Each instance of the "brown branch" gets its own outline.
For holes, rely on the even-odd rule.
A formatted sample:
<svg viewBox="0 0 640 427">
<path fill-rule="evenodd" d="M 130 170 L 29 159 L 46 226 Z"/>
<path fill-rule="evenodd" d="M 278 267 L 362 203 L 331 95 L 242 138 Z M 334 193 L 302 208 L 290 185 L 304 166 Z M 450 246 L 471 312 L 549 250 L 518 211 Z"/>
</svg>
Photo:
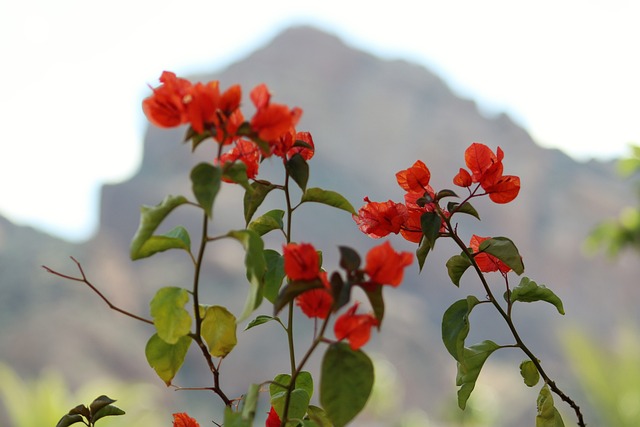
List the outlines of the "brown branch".
<svg viewBox="0 0 640 427">
<path fill-rule="evenodd" d="M 81 265 L 74 257 L 70 257 L 71 259 L 76 265 L 81 275 L 81 277 L 70 276 L 56 271 L 46 266 L 42 266 L 47 272 L 62 278 L 72 281 L 80 282 L 85 284 L 93 291 L 107 304 L 109 308 L 134 319 L 153 325 L 153 321 L 134 314 L 118 307 L 113 304 L 87 279 L 85 274 Z"/>
</svg>

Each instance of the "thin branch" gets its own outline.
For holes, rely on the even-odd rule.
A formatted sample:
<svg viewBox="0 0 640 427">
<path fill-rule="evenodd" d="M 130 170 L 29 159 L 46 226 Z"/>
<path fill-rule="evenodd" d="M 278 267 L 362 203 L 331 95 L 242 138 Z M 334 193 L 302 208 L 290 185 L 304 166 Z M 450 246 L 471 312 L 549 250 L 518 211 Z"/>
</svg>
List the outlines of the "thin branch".
<svg viewBox="0 0 640 427">
<path fill-rule="evenodd" d="M 153 325 L 153 321 L 134 314 L 118 307 L 111 303 L 110 300 L 103 295 L 87 278 L 80 263 L 73 257 L 69 257 L 76 265 L 82 277 L 76 277 L 63 274 L 43 265 L 42 267 L 49 273 L 68 280 L 84 283 L 102 299 L 107 304 L 109 308 L 134 319 Z"/>
</svg>

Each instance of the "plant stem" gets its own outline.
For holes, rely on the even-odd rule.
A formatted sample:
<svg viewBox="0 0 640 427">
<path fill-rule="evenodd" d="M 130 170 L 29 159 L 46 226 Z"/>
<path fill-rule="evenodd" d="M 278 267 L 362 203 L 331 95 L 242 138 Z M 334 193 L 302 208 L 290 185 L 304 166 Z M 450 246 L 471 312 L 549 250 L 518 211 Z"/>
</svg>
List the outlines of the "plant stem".
<svg viewBox="0 0 640 427">
<path fill-rule="evenodd" d="M 328 324 L 330 316 L 328 315 L 323 321 L 320 331 L 303 357 L 298 367 L 293 369 L 285 400 L 285 404 L 281 423 L 281 427 L 285 427 L 287 419 L 290 399 L 291 394 L 295 388 L 295 384 L 297 377 L 300 373 L 316 348 L 324 339 L 324 334 Z"/>
<path fill-rule="evenodd" d="M 202 318 L 200 313 L 199 294 L 199 289 L 200 275 L 207 243 L 208 227 L 209 219 L 206 213 L 203 213 L 203 217 L 201 239 L 194 269 L 193 286 L 192 292 L 193 296 L 194 313 L 196 328 L 194 333 L 189 336 L 196 342 L 202 353 L 213 376 L 214 384 L 212 389 L 223 401 L 226 406 L 231 406 L 232 402 L 220 388 L 220 375 L 218 367 L 216 367 L 206 345 L 203 341 L 201 334 L 201 330 Z"/>
<path fill-rule="evenodd" d="M 580 427 L 587 427 L 584 422 L 582 413 L 579 407 L 571 398 L 561 391 L 552 379 L 547 374 L 543 368 L 539 360 L 525 344 L 520 337 L 511 319 L 510 315 L 506 313 L 495 297 L 488 284 L 473 255 L 469 250 L 467 246 L 453 230 L 450 219 L 441 214 L 441 218 L 446 222 L 447 228 L 451 231 L 450 236 L 468 258 L 477 274 L 490 301 L 498 311 L 505 321 L 515 340 L 517 345 L 527 356 L 532 362 L 542 377 L 549 386 L 551 390 L 570 406 L 574 409 Z"/>
<path fill-rule="evenodd" d="M 118 307 L 113 304 L 87 279 L 85 274 L 81 265 L 74 257 L 70 257 L 80 271 L 81 277 L 75 277 L 63 274 L 52 269 L 46 266 L 42 266 L 47 272 L 68 280 L 84 283 L 104 301 L 108 306 L 111 309 L 134 319 L 153 325 L 153 321 L 134 314 Z"/>
</svg>

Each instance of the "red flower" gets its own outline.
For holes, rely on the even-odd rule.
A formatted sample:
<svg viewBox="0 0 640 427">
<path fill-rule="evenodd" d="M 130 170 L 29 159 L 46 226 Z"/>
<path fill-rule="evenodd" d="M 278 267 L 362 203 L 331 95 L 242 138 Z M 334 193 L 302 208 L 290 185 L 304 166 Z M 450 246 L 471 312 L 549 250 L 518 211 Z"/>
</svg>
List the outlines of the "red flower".
<svg viewBox="0 0 640 427">
<path fill-rule="evenodd" d="M 305 160 L 310 160 L 314 154 L 314 144 L 312 136 L 309 132 L 296 132 L 294 128 L 291 128 L 289 132 L 285 134 L 272 144 L 272 154 L 284 158 L 290 158 L 299 153 Z M 294 146 L 297 141 L 301 141 L 310 147 L 300 146 Z"/>
<path fill-rule="evenodd" d="M 304 314 L 310 318 L 315 318 L 326 319 L 330 312 L 333 305 L 333 298 L 331 292 L 330 284 L 328 282 L 326 272 L 320 272 L 320 278 L 324 284 L 324 288 L 318 288 L 309 290 L 303 293 L 296 298 L 296 302 Z"/>
<path fill-rule="evenodd" d="M 433 202 L 427 203 L 422 206 L 418 205 L 418 200 L 424 197 L 425 193 L 409 192 L 405 194 L 405 202 L 408 213 L 407 218 L 401 228 L 400 234 L 407 240 L 414 243 L 420 243 L 423 234 L 422 230 L 421 219 L 422 215 L 427 212 L 432 212 L 435 210 L 435 206 Z M 433 198 L 435 197 L 435 193 L 428 190 L 426 194 Z M 441 231 L 445 232 L 444 222 Z"/>
<path fill-rule="evenodd" d="M 430 171 L 422 161 L 418 160 L 409 168 L 401 171 L 396 174 L 396 178 L 399 185 L 405 190 L 409 192 L 414 192 L 423 193 L 428 192 L 433 193 L 433 189 L 429 185 L 430 175 Z"/>
<path fill-rule="evenodd" d="M 511 268 L 494 256 L 484 252 L 479 252 L 480 244 L 491 237 L 482 237 L 475 235 L 473 235 L 470 242 L 470 247 L 473 251 L 475 255 L 474 258 L 481 271 L 485 273 L 499 271 L 503 273 L 511 272 Z"/>
<path fill-rule="evenodd" d="M 468 187 L 472 185 L 472 178 L 468 171 L 462 168 L 460 168 L 459 173 L 454 177 L 453 181 L 454 185 L 456 185 L 462 187 Z"/>
<path fill-rule="evenodd" d="M 503 204 L 510 202 L 516 198 L 520 189 L 520 177 L 509 175 L 507 176 L 501 176 L 491 183 L 487 182 L 482 186 L 488 194 L 491 200 L 496 203 Z"/>
<path fill-rule="evenodd" d="M 250 97 L 257 110 L 250 122 L 251 128 L 258 136 L 261 139 L 268 142 L 276 140 L 288 132 L 291 127 L 295 127 L 301 113 L 300 109 L 291 110 L 286 105 L 270 103 L 270 94 L 266 85 L 260 84 L 252 90 Z"/>
<path fill-rule="evenodd" d="M 213 123 L 216 119 L 216 112 L 218 105 L 220 96 L 219 89 L 219 85 L 217 81 L 213 81 L 206 84 L 198 83 L 191 87 L 189 95 L 185 96 L 183 100 L 187 112 L 188 120 L 194 130 L 198 133 L 202 133 L 206 123 Z"/>
<path fill-rule="evenodd" d="M 243 162 L 246 166 L 246 171 L 248 179 L 252 179 L 256 177 L 259 169 L 260 154 L 260 150 L 253 142 L 246 140 L 239 140 L 234 148 L 221 156 L 218 163 L 222 165 L 228 162 L 233 163 L 239 160 Z"/>
<path fill-rule="evenodd" d="M 242 114 L 238 115 L 241 97 L 241 89 L 239 85 L 234 85 L 221 95 L 218 81 L 212 81 L 206 84 L 200 83 L 192 85 L 188 80 L 176 77 L 175 73 L 164 71 L 160 78 L 162 85 L 152 90 L 154 94 L 143 101 L 143 110 L 151 122 L 160 127 L 173 127 L 184 124 L 190 123 L 194 131 L 200 134 L 209 126 L 216 128 L 216 139 L 222 143 L 229 143 L 233 141 L 237 129 L 242 121 Z"/>
<path fill-rule="evenodd" d="M 269 412 L 268 417 L 266 421 L 265 427 L 280 427 L 281 423 L 281 421 L 274 407 L 272 406 Z"/>
<path fill-rule="evenodd" d="M 408 209 L 408 213 L 407 218 L 401 228 L 400 233 L 404 239 L 410 242 L 416 243 L 420 243 L 423 235 L 421 225 L 421 217 L 424 211 L 417 209 Z"/>
<path fill-rule="evenodd" d="M 308 281 L 313 280 L 318 278 L 320 273 L 320 265 L 319 256 L 315 249 L 311 244 L 303 243 L 298 244 L 290 243 L 283 247 L 284 265 L 285 273 L 293 281 L 299 280 Z"/>
<path fill-rule="evenodd" d="M 200 427 L 197 421 L 189 416 L 185 413 L 173 413 L 173 427 Z"/>
<path fill-rule="evenodd" d="M 142 104 L 143 110 L 149 121 L 158 127 L 167 128 L 178 126 L 187 122 L 187 112 L 184 103 L 185 99 L 190 95 L 192 85 L 188 80 L 176 77 L 173 72 L 164 71 L 159 79 L 162 85 L 157 88 L 152 88 L 153 94 L 145 99 Z"/>
<path fill-rule="evenodd" d="M 335 336 L 339 340 L 347 339 L 352 350 L 357 350 L 367 343 L 370 338 L 371 328 L 379 324 L 376 318 L 371 314 L 355 314 L 358 307 L 358 303 L 356 303 L 344 314 L 337 318 L 334 327 Z"/>
<path fill-rule="evenodd" d="M 486 145 L 478 143 L 473 143 L 465 152 L 465 161 L 472 174 L 471 178 L 473 182 L 477 182 L 489 195 L 490 199 L 496 203 L 507 203 L 513 200 L 518 195 L 520 187 L 520 179 L 516 176 L 502 176 L 503 168 L 502 161 L 504 154 L 499 146 L 497 150 L 497 155 L 492 152 Z"/>
<path fill-rule="evenodd" d="M 353 218 L 362 232 L 373 238 L 381 238 L 391 233 L 398 234 L 406 220 L 408 215 L 407 208 L 404 204 L 396 203 L 390 200 L 386 202 L 371 202 L 367 197 L 363 200 L 368 203 L 360 209 L 357 215 L 353 215 Z"/>
<path fill-rule="evenodd" d="M 371 281 L 380 284 L 387 284 L 396 287 L 402 282 L 404 268 L 412 264 L 413 260 L 413 255 L 409 252 L 395 252 L 388 241 L 382 244 L 373 248 L 367 253 L 365 271 L 368 275 Z"/>
</svg>

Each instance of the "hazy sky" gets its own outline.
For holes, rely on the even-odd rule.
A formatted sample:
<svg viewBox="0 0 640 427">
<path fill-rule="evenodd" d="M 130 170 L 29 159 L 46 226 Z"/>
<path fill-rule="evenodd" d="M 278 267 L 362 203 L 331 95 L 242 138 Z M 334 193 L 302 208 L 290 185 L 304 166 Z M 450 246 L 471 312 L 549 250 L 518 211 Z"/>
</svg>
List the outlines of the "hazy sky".
<svg viewBox="0 0 640 427">
<path fill-rule="evenodd" d="M 640 38 L 640 1 L 601 0 L 516 2 L 507 0 L 412 1 L 397 0 L 393 2 L 272 0 L 268 2 L 197 0 L 113 0 L 105 3 L 82 0 L 0 0 L 0 80 L 3 84 L 0 106 L 0 214 L 20 224 L 30 224 L 70 239 L 86 239 L 95 228 L 99 185 L 103 182 L 116 182 L 130 177 L 140 162 L 144 121 L 139 104 L 165 68 L 185 75 L 197 71 L 213 71 L 246 55 L 292 24 L 312 24 L 338 35 L 349 44 L 385 58 L 401 58 L 422 64 L 439 74 L 458 94 L 476 100 L 488 113 L 505 112 L 526 128 L 541 145 L 559 147 L 579 160 L 591 157 L 608 158 L 625 153 L 628 142 L 640 142 L 640 62 L 637 45 Z"/>
</svg>

